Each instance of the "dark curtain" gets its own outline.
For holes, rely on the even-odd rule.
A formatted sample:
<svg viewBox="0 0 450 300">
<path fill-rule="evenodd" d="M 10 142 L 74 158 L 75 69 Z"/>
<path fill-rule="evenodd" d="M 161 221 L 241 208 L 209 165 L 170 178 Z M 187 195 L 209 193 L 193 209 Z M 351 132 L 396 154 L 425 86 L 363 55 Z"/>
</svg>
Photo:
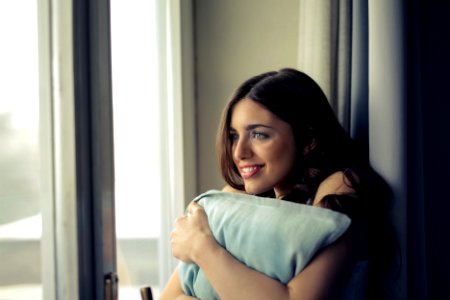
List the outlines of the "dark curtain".
<svg viewBox="0 0 450 300">
<path fill-rule="evenodd" d="M 450 233 L 450 197 L 447 190 L 450 186 L 450 12 L 448 1 L 410 0 L 338 0 L 320 0 L 312 2 L 300 1 L 300 24 L 299 67 L 317 79 L 327 93 L 340 121 L 361 146 L 369 150 L 372 165 L 390 184 L 394 193 L 392 216 L 400 244 L 402 264 L 398 280 L 392 284 L 397 289 L 397 299 L 450 299 Z"/>
<path fill-rule="evenodd" d="M 369 147 L 372 157 L 379 147 L 378 143 L 388 143 L 393 129 L 399 131 L 402 136 L 390 151 L 400 151 L 399 160 L 390 172 L 384 162 L 392 160 L 385 151 L 383 156 L 374 155 L 374 163 L 391 184 L 396 195 L 393 216 L 402 250 L 402 269 L 397 285 L 399 299 L 450 299 L 450 247 L 448 231 L 450 227 L 450 197 L 447 190 L 450 179 L 450 98 L 449 94 L 450 78 L 450 10 L 448 2 L 419 0 L 370 2 L 366 0 L 353 0 L 352 5 L 352 85 L 350 128 L 351 135 L 363 146 Z M 381 121 L 373 121 L 373 117 L 386 114 L 386 122 L 389 123 L 389 112 L 377 108 L 381 106 L 387 109 L 396 108 L 399 121 L 395 124 L 403 128 L 390 128 Z M 392 98 L 398 105 L 386 102 L 382 106 L 378 103 L 384 101 L 376 89 L 398 89 L 398 99 Z M 401 41 L 393 41 L 401 49 L 386 52 L 392 45 L 382 45 L 383 38 L 373 38 L 373 34 L 396 35 Z M 394 70 L 404 78 L 397 78 L 398 85 L 389 85 L 392 63 L 402 70 Z M 402 21 L 391 28 L 391 32 L 382 32 L 383 24 L 395 17 Z M 396 179 L 391 173 L 406 177 Z M 396 8 L 402 10 L 392 15 Z M 379 68 L 380 72 L 374 72 L 373 68 Z M 389 56 L 402 54 L 394 58 Z"/>
<path fill-rule="evenodd" d="M 448 193 L 450 178 L 450 98 L 449 94 L 450 78 L 450 8 L 447 1 L 410 0 L 405 2 L 407 41 L 407 113 L 408 142 L 407 147 L 408 215 L 407 250 L 405 262 L 407 266 L 408 299 L 450 299 L 450 247 L 448 230 L 450 229 L 450 197 Z"/>
</svg>

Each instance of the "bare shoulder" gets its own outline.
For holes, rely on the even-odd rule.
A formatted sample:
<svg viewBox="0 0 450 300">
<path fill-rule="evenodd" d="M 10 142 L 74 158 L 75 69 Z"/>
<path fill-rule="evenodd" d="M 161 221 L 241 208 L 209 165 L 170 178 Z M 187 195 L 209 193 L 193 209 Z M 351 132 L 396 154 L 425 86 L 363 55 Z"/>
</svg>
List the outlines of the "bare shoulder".
<svg viewBox="0 0 450 300">
<path fill-rule="evenodd" d="M 343 171 L 339 171 L 334 173 L 329 176 L 324 180 L 322 182 L 319 186 L 314 199 L 314 205 L 318 205 L 325 195 L 336 194 L 340 195 L 347 194 L 351 194 L 356 193 L 352 186 L 351 181 Z M 356 175 L 352 173 L 351 175 L 357 179 Z"/>
</svg>

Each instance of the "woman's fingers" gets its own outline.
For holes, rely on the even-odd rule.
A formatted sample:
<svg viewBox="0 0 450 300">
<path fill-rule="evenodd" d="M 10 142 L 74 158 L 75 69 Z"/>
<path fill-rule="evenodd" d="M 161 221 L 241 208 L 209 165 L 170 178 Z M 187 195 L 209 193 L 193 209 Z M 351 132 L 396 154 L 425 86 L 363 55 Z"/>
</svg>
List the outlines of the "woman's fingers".
<svg viewBox="0 0 450 300">
<path fill-rule="evenodd" d="M 198 257 L 205 245 L 211 245 L 211 241 L 215 241 L 208 223 L 207 215 L 202 206 L 195 202 L 191 202 L 186 209 L 186 213 L 183 215 L 176 218 L 174 224 L 174 228 L 171 233 L 172 254 L 178 259 L 187 262 L 193 262 L 195 257 Z"/>
<path fill-rule="evenodd" d="M 202 208 L 197 202 L 193 201 L 188 205 L 188 206 L 186 210 L 188 215 L 191 214 L 191 215 L 196 213 L 198 211 L 202 209 Z"/>
</svg>

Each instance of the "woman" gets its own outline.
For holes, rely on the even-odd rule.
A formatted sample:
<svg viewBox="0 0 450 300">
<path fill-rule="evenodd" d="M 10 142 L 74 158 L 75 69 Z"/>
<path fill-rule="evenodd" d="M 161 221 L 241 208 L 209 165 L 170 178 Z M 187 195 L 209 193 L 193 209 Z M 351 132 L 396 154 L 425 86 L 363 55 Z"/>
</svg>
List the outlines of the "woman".
<svg viewBox="0 0 450 300">
<path fill-rule="evenodd" d="M 268 72 L 249 79 L 239 87 L 225 108 L 218 134 L 217 146 L 222 174 L 227 184 L 223 191 L 246 193 L 329 208 L 345 213 L 352 219 L 352 225 L 343 237 L 317 254 L 303 271 L 298 274 L 286 285 L 247 267 L 236 259 L 216 242 L 210 230 L 205 212 L 198 204 L 192 203 L 187 209 L 188 215 L 177 218 L 172 236 L 172 250 L 175 257 L 183 261 L 197 263 L 222 299 L 338 299 L 356 262 L 360 260 L 368 260 L 369 284 L 366 292 L 375 299 L 387 298 L 384 282 L 388 268 L 392 263 L 393 236 L 389 226 L 387 215 L 389 194 L 385 184 L 370 167 L 367 154 L 361 152 L 338 122 L 322 90 L 308 75 L 293 69 L 283 69 L 277 72 Z M 162 293 L 161 299 L 190 299 L 182 291 L 177 269 Z"/>
</svg>

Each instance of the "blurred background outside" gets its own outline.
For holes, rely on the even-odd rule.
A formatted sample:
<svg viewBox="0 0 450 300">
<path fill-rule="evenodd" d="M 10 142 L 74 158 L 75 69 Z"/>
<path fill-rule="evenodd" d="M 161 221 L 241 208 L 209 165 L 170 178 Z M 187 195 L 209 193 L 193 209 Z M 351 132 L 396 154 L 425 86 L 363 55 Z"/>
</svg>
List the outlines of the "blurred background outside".
<svg viewBox="0 0 450 300">
<path fill-rule="evenodd" d="M 112 54 L 115 140 L 116 196 L 116 226 L 120 299 L 140 299 L 139 287 L 152 284 L 156 297 L 159 292 L 158 271 L 158 255 L 160 182 L 155 170 L 158 163 L 159 148 L 157 143 L 159 132 L 157 85 L 155 9 L 153 0 L 118 1 L 111 0 Z M 18 0 L 14 1 L 0 1 L 0 36 L 2 43 L 0 50 L 0 262 L 0 299 L 42 299 L 41 248 L 42 224 L 41 201 L 52 201 L 52 199 L 40 199 L 40 184 L 42 173 L 40 162 L 39 119 L 40 115 L 38 43 L 38 21 L 37 0 Z"/>
</svg>

